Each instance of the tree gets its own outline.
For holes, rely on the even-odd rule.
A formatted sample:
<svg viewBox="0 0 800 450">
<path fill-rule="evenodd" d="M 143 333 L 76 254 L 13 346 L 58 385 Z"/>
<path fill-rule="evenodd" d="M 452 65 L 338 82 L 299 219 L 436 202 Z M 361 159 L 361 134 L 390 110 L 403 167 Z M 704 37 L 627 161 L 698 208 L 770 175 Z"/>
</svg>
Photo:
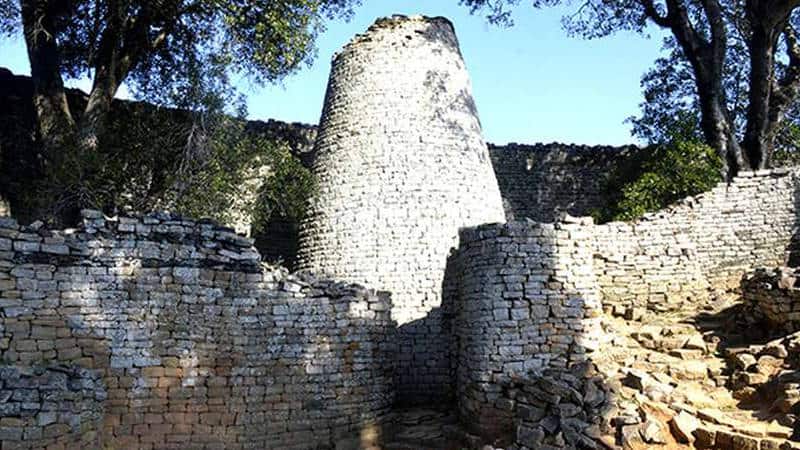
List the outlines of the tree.
<svg viewBox="0 0 800 450">
<path fill-rule="evenodd" d="M 769 165 L 786 118 L 795 106 L 800 88 L 800 51 L 796 31 L 800 23 L 800 0 L 582 0 L 574 13 L 564 18 L 565 26 L 569 32 L 588 38 L 603 37 L 621 29 L 645 34 L 647 25 L 651 24 L 671 31 L 670 56 L 658 62 L 654 76 L 666 74 L 673 79 L 670 86 L 678 91 L 677 96 L 691 94 L 697 107 L 699 126 L 705 139 L 725 161 L 724 171 L 731 177 L 741 168 L 761 169 Z M 509 23 L 511 19 L 509 6 L 516 4 L 518 0 L 461 0 L 474 12 L 488 8 L 490 21 Z M 559 0 L 533 0 L 533 6 L 540 7 L 571 2 Z M 731 98 L 732 84 L 742 84 L 746 87 L 742 97 Z M 687 92 L 685 82 L 688 77 L 693 81 L 693 92 Z M 670 65 L 686 71 L 683 75 L 669 72 Z M 686 62 L 681 66 L 674 66 L 675 61 Z"/>
<path fill-rule="evenodd" d="M 721 179 L 720 172 L 722 161 L 715 151 L 693 133 L 685 133 L 693 127 L 678 122 L 675 129 L 666 131 L 665 139 L 631 155 L 613 169 L 604 183 L 604 192 L 605 204 L 591 212 L 599 223 L 611 220 L 633 220 L 648 212 L 657 211 L 683 198 L 706 191 L 714 187 Z"/>
<path fill-rule="evenodd" d="M 123 82 L 128 84 L 138 97 L 181 107 L 183 99 L 197 100 L 192 93 L 214 91 L 233 74 L 245 74 L 257 83 L 278 81 L 314 57 L 314 39 L 321 29 L 324 18 L 347 15 L 358 0 L 96 0 L 0 0 L 0 34 L 9 35 L 22 31 L 27 47 L 34 87 L 34 101 L 38 124 L 38 132 L 47 159 L 52 159 L 73 142 L 83 151 L 95 151 L 113 99 Z M 66 100 L 63 79 L 85 76 L 92 76 L 92 87 L 87 101 L 78 110 Z"/>
</svg>

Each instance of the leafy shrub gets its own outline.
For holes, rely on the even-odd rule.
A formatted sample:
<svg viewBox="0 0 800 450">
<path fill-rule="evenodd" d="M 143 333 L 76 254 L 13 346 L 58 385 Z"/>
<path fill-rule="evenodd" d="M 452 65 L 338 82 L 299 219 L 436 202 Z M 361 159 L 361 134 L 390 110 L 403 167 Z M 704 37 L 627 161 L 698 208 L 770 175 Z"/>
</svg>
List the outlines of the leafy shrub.
<svg viewBox="0 0 800 450">
<path fill-rule="evenodd" d="M 776 147 L 771 162 L 773 167 L 779 167 L 796 166 L 800 165 L 800 126 L 791 123 L 784 126 L 780 131 L 776 139 Z"/>
<path fill-rule="evenodd" d="M 54 163 L 44 168 L 42 178 L 32 181 L 33 189 L 20 190 L 23 197 L 15 214 L 24 219 L 44 219 L 55 225 L 68 226 L 74 223 L 82 207 L 101 209 L 108 214 L 144 213 L 155 210 L 168 210 L 192 217 L 210 218 L 226 225 L 244 229 L 250 224 L 255 232 L 276 216 L 295 222 L 299 220 L 314 183 L 311 173 L 292 152 L 288 144 L 275 137 L 267 138 L 254 131 L 246 130 L 243 118 L 229 115 L 219 108 L 202 111 L 192 111 L 154 107 L 145 103 L 118 102 L 106 126 L 97 152 L 82 152 L 76 144 L 65 148 Z"/>
<path fill-rule="evenodd" d="M 668 143 L 649 147 L 617 169 L 609 178 L 606 185 L 606 195 L 610 200 L 605 209 L 594 211 L 593 215 L 598 222 L 613 220 L 632 220 L 647 212 L 655 211 L 687 196 L 695 195 L 710 189 L 721 180 L 722 161 L 713 149 L 704 143 L 686 138 L 677 137 Z"/>
</svg>

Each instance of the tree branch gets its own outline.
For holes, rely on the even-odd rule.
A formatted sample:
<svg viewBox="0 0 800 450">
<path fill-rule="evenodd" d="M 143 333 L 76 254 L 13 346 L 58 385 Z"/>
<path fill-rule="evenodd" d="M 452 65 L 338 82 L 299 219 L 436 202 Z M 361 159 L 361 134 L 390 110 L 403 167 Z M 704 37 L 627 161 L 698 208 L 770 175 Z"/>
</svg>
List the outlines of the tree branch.
<svg viewBox="0 0 800 450">
<path fill-rule="evenodd" d="M 58 5 L 42 0 L 22 0 L 21 5 L 21 12 L 24 34 L 31 70 L 31 76 L 33 84 L 33 101 L 37 116 L 38 131 L 43 142 L 48 157 L 55 156 L 55 152 L 60 152 L 69 135 L 74 131 L 74 120 L 69 109 L 61 73 L 60 51 L 57 38 L 59 31 L 55 21 Z"/>
<path fill-rule="evenodd" d="M 724 65 L 724 61 L 727 48 L 727 34 L 721 6 L 718 0 L 702 0 L 702 5 L 708 20 L 711 33 L 711 46 L 712 56 L 715 66 L 721 69 Z"/>
<path fill-rule="evenodd" d="M 784 29 L 783 34 L 786 41 L 787 51 L 787 55 L 789 60 L 789 64 L 787 70 L 787 75 L 791 72 L 796 72 L 800 71 L 800 45 L 796 31 L 792 25 L 788 21 L 786 26 Z M 781 84 L 784 84 L 783 80 Z"/>
<path fill-rule="evenodd" d="M 780 120 L 788 107 L 797 99 L 800 92 L 800 43 L 798 40 L 797 32 L 788 21 L 782 32 L 786 42 L 787 52 L 789 63 L 781 79 L 776 81 L 773 91 L 774 100 L 771 106 L 770 117 Z"/>
<path fill-rule="evenodd" d="M 703 52 L 707 50 L 708 44 L 697 32 L 690 19 L 685 6 L 680 0 L 666 0 L 668 11 L 667 16 L 670 20 L 672 32 L 687 54 L 690 59 L 694 58 L 703 59 Z"/>
<path fill-rule="evenodd" d="M 655 5 L 654 0 L 640 0 L 644 10 L 646 16 L 659 26 L 663 28 L 670 28 L 672 24 L 668 16 L 662 16 L 659 12 Z"/>
</svg>

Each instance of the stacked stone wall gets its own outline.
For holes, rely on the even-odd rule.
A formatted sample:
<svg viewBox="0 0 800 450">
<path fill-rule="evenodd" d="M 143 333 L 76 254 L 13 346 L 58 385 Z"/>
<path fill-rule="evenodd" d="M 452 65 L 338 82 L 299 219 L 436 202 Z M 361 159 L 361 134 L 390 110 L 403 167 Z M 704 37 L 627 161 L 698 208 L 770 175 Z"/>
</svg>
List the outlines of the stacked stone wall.
<svg viewBox="0 0 800 450">
<path fill-rule="evenodd" d="M 455 335 L 458 358 L 457 370 L 458 408 L 463 421 L 471 426 L 473 431 L 491 439 L 512 435 L 514 406 L 505 390 L 514 378 L 551 369 L 564 369 L 585 361 L 588 353 L 597 347 L 602 338 L 599 319 L 601 309 L 599 293 L 592 268 L 591 218 L 577 223 L 539 224 L 514 222 L 503 225 L 489 225 L 463 230 L 461 234 L 461 247 L 451 259 L 453 265 L 459 266 L 455 305 Z"/>
<path fill-rule="evenodd" d="M 4 449 L 29 448 L 33 449 L 54 448 L 67 448 L 84 449 L 101 448 L 99 439 L 107 393 L 98 374 L 93 371 L 72 366 L 55 366 L 47 368 L 0 367 L 0 445 Z"/>
<path fill-rule="evenodd" d="M 502 203 L 481 130 L 467 75 L 452 24 L 444 18 L 398 17 L 378 20 L 364 35 L 358 36 L 334 58 L 316 144 L 314 169 L 318 187 L 300 231 L 298 266 L 393 293 L 392 317 L 400 324 L 400 354 L 398 362 L 398 400 L 406 403 L 451 397 L 448 313 L 441 297 L 449 248 L 457 246 L 458 228 L 505 220 Z"/>
<path fill-rule="evenodd" d="M 556 223 L 513 222 L 462 229 L 459 248 L 450 258 L 453 288 L 446 290 L 454 317 L 452 347 L 458 358 L 453 367 L 458 393 L 458 410 L 464 422 L 489 439 L 512 435 L 515 421 L 518 426 L 516 432 L 535 438 L 554 423 L 567 435 L 569 425 L 549 417 L 567 398 L 554 396 L 552 401 L 540 401 L 536 417 L 528 417 L 532 407 L 531 384 L 551 383 L 590 359 L 591 352 L 606 341 L 598 320 L 603 308 L 621 314 L 637 314 L 647 309 L 657 312 L 676 312 L 702 308 L 711 290 L 737 288 L 748 269 L 782 261 L 793 244 L 797 221 L 797 172 L 782 169 L 757 173 L 744 173 L 729 184 L 721 184 L 708 192 L 633 222 L 594 225 L 590 218 L 563 217 Z M 584 380 L 572 380 L 584 390 Z M 572 436 L 579 441 L 587 437 L 579 433 Z"/>
<path fill-rule="evenodd" d="M 289 275 L 284 269 L 262 266 L 250 240 L 214 225 L 166 215 L 111 219 L 88 210 L 81 228 L 56 232 L 36 226 L 20 227 L 11 219 L 0 220 L 0 359 L 11 368 L 77 366 L 97 373 L 97 392 L 107 392 L 100 430 L 90 421 L 80 422 L 81 435 L 74 437 L 75 428 L 50 427 L 43 440 L 26 440 L 28 422 L 20 424 L 8 409 L 20 391 L 0 397 L 1 423 L 23 426 L 23 432 L 4 439 L 2 448 L 41 448 L 48 443 L 71 442 L 75 448 L 93 448 L 76 444 L 96 432 L 102 445 L 117 448 L 293 448 L 302 449 L 332 446 L 340 440 L 356 437 L 374 438 L 394 399 L 393 378 L 396 344 L 389 297 L 354 285 L 318 279 L 308 274 Z"/>
<path fill-rule="evenodd" d="M 743 173 L 729 183 L 721 183 L 706 193 L 688 198 L 669 208 L 628 223 L 614 222 L 595 227 L 592 233 L 595 238 L 595 269 L 606 306 L 619 312 L 648 309 L 656 311 L 672 311 L 696 307 L 709 297 L 710 289 L 737 289 L 744 273 L 756 267 L 781 265 L 793 245 L 798 224 L 798 172 L 792 170 L 776 169 L 771 171 Z"/>
<path fill-rule="evenodd" d="M 755 316 L 764 319 L 776 329 L 784 329 L 788 334 L 800 330 L 800 289 L 797 285 L 797 274 L 786 268 L 780 269 L 760 269 L 748 274 L 744 278 L 741 285 L 743 299 L 753 310 Z"/>
<path fill-rule="evenodd" d="M 540 222 L 554 222 L 563 212 L 577 217 L 589 215 L 593 209 L 606 206 L 608 199 L 605 190 L 605 182 L 617 166 L 640 150 L 634 146 L 613 147 L 607 146 L 588 146 L 552 143 L 531 145 L 509 144 L 505 146 L 489 145 L 489 152 L 503 199 L 507 220 L 520 220 L 527 218 Z"/>
</svg>

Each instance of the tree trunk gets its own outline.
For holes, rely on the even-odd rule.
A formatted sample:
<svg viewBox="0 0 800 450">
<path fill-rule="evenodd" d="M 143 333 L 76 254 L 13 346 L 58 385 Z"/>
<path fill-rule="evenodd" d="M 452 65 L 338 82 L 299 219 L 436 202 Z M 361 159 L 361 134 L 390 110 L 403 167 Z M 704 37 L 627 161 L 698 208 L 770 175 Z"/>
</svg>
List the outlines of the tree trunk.
<svg viewBox="0 0 800 450">
<path fill-rule="evenodd" d="M 722 63 L 718 61 L 719 57 L 715 58 L 709 49 L 696 49 L 691 52 L 687 52 L 694 71 L 701 115 L 701 126 L 706 142 L 715 149 L 723 162 L 723 175 L 728 179 L 733 178 L 741 168 L 746 167 L 746 160 L 736 136 L 734 125 L 727 107 L 726 94 L 723 86 Z"/>
<path fill-rule="evenodd" d="M 70 112 L 60 72 L 60 60 L 55 28 L 49 2 L 41 0 L 22 1 L 22 14 L 24 33 L 31 69 L 34 107 L 37 115 L 38 133 L 47 157 L 51 159 L 58 156 L 75 130 L 75 122 Z"/>
<path fill-rule="evenodd" d="M 723 163 L 723 175 L 729 179 L 733 178 L 741 168 L 746 167 L 746 162 L 742 150 L 735 135 L 730 118 L 724 103 L 720 103 L 717 95 L 713 94 L 713 88 L 702 89 L 698 82 L 698 87 L 701 109 L 701 126 L 705 139 L 710 146 L 715 149 L 722 159 Z"/>
<path fill-rule="evenodd" d="M 773 88 L 775 81 L 775 51 L 780 32 L 776 27 L 759 22 L 755 13 L 751 13 L 752 34 L 750 48 L 751 73 L 749 87 L 749 100 L 746 130 L 743 143 L 750 165 L 752 169 L 764 169 L 768 163 L 773 150 L 777 123 L 770 114 L 773 98 Z"/>
<path fill-rule="evenodd" d="M 85 110 L 79 121 L 78 128 L 78 141 L 82 150 L 87 151 L 96 151 L 99 143 L 99 136 L 104 126 L 107 116 L 111 109 L 112 103 L 119 86 L 114 77 L 106 67 L 100 67 L 96 69 L 94 82 Z"/>
</svg>

